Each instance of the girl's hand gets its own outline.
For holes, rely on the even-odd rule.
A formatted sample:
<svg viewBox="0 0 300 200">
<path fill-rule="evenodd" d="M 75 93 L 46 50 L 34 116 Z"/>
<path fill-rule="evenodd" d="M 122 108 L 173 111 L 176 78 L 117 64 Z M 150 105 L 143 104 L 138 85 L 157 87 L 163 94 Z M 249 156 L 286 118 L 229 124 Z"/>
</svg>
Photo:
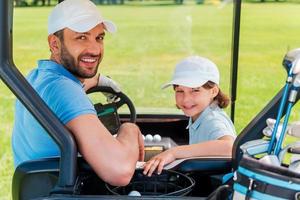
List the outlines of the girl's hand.
<svg viewBox="0 0 300 200">
<path fill-rule="evenodd" d="M 157 174 L 161 174 L 162 171 L 164 166 L 165 165 L 175 160 L 176 159 L 172 151 L 172 149 L 169 149 L 155 156 L 145 163 L 144 168 L 143 174 L 148 176 L 150 177 L 157 168 Z"/>
</svg>

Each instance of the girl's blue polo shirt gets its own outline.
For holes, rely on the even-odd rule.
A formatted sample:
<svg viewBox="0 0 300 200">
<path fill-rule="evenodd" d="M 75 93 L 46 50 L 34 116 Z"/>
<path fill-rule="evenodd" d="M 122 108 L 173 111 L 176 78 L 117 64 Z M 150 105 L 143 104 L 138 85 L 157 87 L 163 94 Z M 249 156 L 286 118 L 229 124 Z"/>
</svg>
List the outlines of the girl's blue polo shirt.
<svg viewBox="0 0 300 200">
<path fill-rule="evenodd" d="M 219 139 L 220 138 L 226 135 L 232 136 L 235 140 L 236 134 L 234 126 L 232 122 L 225 112 L 217 105 L 213 103 L 207 107 L 199 116 L 193 123 L 190 117 L 189 124 L 187 127 L 189 130 L 189 144 L 196 144 L 202 142 Z"/>
<path fill-rule="evenodd" d="M 28 76 L 27 79 L 32 86 L 50 108 L 62 122 L 64 124 L 77 117 L 84 114 L 96 114 L 96 112 L 93 105 L 87 96 L 80 81 L 61 65 L 49 60 L 40 60 L 38 63 L 38 68 L 34 69 Z M 15 110 L 15 119 L 12 138 L 12 144 L 15 166 L 17 166 L 24 161 L 55 156 L 59 156 L 60 152 L 58 147 L 54 141 L 22 104 L 21 102 L 17 100 Z"/>
</svg>

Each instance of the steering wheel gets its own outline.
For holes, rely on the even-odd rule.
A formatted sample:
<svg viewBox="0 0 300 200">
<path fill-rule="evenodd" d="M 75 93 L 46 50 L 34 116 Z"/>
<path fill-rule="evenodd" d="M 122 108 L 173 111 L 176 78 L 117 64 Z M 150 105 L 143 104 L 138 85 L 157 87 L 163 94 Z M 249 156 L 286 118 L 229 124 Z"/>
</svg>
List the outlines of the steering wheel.
<svg viewBox="0 0 300 200">
<path fill-rule="evenodd" d="M 94 106 L 97 112 L 98 117 L 110 132 L 115 133 L 119 129 L 120 125 L 119 115 L 117 111 L 118 109 L 124 105 L 127 105 L 128 108 L 130 113 L 129 115 L 130 117 L 130 122 L 135 123 L 136 121 L 136 111 L 134 106 L 132 102 L 129 97 L 125 94 L 121 92 L 116 92 L 110 87 L 100 86 L 96 86 L 90 89 L 85 93 L 89 94 L 97 92 L 106 93 L 112 94 L 112 95 L 116 96 L 115 100 L 113 102 L 99 103 L 94 104 Z"/>
</svg>

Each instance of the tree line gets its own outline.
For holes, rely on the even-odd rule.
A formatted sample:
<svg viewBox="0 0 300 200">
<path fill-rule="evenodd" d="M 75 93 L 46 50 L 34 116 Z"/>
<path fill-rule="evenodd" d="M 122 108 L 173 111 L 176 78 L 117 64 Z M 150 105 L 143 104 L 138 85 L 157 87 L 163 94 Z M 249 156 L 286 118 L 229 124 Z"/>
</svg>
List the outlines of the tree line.
<svg viewBox="0 0 300 200">
<path fill-rule="evenodd" d="M 58 2 L 58 0 L 14 0 L 15 2 L 15 6 L 45 6 L 56 5 Z M 125 2 L 125 0 L 91 0 L 96 4 L 124 4 Z M 247 2 L 273 2 L 295 2 L 295 0 L 244 0 Z M 169 1 L 173 2 L 172 1 L 177 4 L 183 4 L 184 2 L 184 0 L 169 0 Z M 194 0 L 199 4 L 203 3 L 206 1 L 211 1 L 209 0 Z M 129 1 L 148 1 L 146 0 L 126 0 Z M 159 1 L 167 1 L 165 0 L 156 0 Z M 223 0 L 218 0 L 221 1 L 225 1 Z"/>
</svg>

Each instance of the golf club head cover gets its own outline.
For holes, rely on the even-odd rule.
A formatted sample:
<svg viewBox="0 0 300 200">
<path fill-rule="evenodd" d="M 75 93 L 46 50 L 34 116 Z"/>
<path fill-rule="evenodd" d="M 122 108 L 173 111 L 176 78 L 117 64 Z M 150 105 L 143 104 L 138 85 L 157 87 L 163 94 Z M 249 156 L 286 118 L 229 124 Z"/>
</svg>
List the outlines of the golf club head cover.
<svg viewBox="0 0 300 200">
<path fill-rule="evenodd" d="M 291 123 L 289 126 L 287 133 L 288 134 L 295 137 L 300 138 L 300 121 L 296 121 L 296 122 Z"/>
<path fill-rule="evenodd" d="M 266 121 L 267 126 L 263 129 L 263 134 L 268 137 L 272 137 L 272 133 L 276 122 L 276 120 L 272 118 L 268 118 Z M 278 129 L 276 133 L 276 138 L 278 141 L 281 132 L 282 130 L 282 124 L 281 122 L 278 126 Z M 287 128 L 288 131 L 289 127 L 289 125 Z"/>
<path fill-rule="evenodd" d="M 288 124 L 286 131 L 287 134 L 292 136 L 300 138 L 300 121 L 297 121 L 290 124 Z M 271 118 L 268 118 L 266 121 L 267 126 L 263 129 L 263 134 L 268 137 L 271 137 L 274 126 L 276 122 L 276 120 Z M 280 123 L 278 127 L 278 129 L 276 135 L 276 139 L 278 139 L 280 134 L 282 130 L 282 123 Z"/>
</svg>

